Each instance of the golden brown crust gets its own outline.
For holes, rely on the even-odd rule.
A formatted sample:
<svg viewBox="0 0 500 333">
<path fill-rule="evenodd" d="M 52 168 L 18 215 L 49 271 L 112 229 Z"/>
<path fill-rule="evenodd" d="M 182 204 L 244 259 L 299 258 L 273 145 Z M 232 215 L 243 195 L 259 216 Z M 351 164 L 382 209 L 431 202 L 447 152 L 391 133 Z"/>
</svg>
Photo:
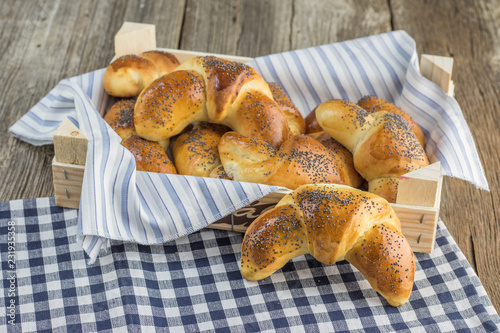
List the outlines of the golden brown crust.
<svg viewBox="0 0 500 333">
<path fill-rule="evenodd" d="M 346 170 L 348 177 L 349 181 L 346 183 L 353 187 L 358 187 L 362 184 L 363 180 L 359 174 L 354 167 L 354 163 L 352 153 L 343 146 L 340 143 L 325 132 L 321 131 L 323 132 L 319 132 L 308 134 L 322 144 L 331 151 L 338 163 L 341 168 Z"/>
<path fill-rule="evenodd" d="M 142 91 L 137 100 L 134 115 L 134 119 L 136 131 L 139 136 L 147 140 L 156 141 L 171 137 L 179 133 L 187 126 L 196 121 L 208 121 L 205 106 L 205 86 L 202 77 L 197 73 L 193 71 L 178 70 L 162 76 Z"/>
<path fill-rule="evenodd" d="M 373 96 L 365 96 L 359 100 L 357 104 L 369 113 L 384 111 L 397 114 L 403 117 L 403 118 L 408 124 L 411 128 L 414 134 L 417 138 L 422 146 L 425 147 L 425 137 L 421 129 L 418 125 L 408 114 L 398 107 L 391 103 L 381 98 Z"/>
<path fill-rule="evenodd" d="M 157 77 L 167 74 L 175 70 L 180 64 L 177 58 L 172 54 L 167 52 L 161 51 L 147 51 L 139 54 L 139 56 L 147 59 L 153 63 L 156 67 L 157 71 Z"/>
<path fill-rule="evenodd" d="M 104 119 L 117 134 L 121 137 L 123 146 L 133 153 L 136 163 L 136 169 L 139 171 L 145 171 L 167 173 L 177 173 L 175 167 L 168 157 L 165 153 L 166 148 L 170 144 L 168 139 L 157 142 L 153 142 L 145 140 L 137 136 L 134 127 L 134 111 L 135 99 L 120 100 L 112 106 L 105 115 Z"/>
<path fill-rule="evenodd" d="M 247 65 L 211 57 L 196 57 L 184 63 L 172 72 L 155 81 L 141 93 L 136 104 L 135 117 L 136 130 L 139 136 L 154 141 L 171 137 L 179 133 L 190 123 L 202 121 L 215 123 L 227 126 L 233 130 L 248 136 L 254 136 L 268 141 L 274 146 L 279 147 L 289 136 L 288 123 L 284 113 L 274 101 L 268 85 L 258 73 Z"/>
<path fill-rule="evenodd" d="M 399 176 L 388 176 L 372 179 L 368 184 L 368 191 L 375 194 L 379 195 L 385 199 L 389 202 L 394 203 L 396 202 L 399 182 Z"/>
<path fill-rule="evenodd" d="M 208 177 L 213 178 L 223 179 L 227 179 L 229 180 L 231 179 L 227 174 L 224 169 L 222 163 L 212 170 L 212 171 Z"/>
<path fill-rule="evenodd" d="M 316 133 L 317 132 L 322 132 L 323 130 L 319 124 L 316 118 L 316 108 L 315 108 L 307 115 L 305 119 L 306 127 L 306 134 Z"/>
<path fill-rule="evenodd" d="M 136 55 L 125 55 L 114 60 L 106 69 L 103 79 L 103 87 L 108 94 L 115 97 L 136 97 L 146 87 L 153 81 L 159 77 L 176 68 L 179 63 L 176 57 L 166 52 L 156 51 L 151 51 Z"/>
<path fill-rule="evenodd" d="M 352 246 L 351 250 L 347 253 L 345 259 L 355 266 L 367 279 L 374 290 L 375 290 L 385 297 L 391 306 L 399 306 L 406 303 L 411 293 L 414 281 L 415 261 L 413 253 L 409 244 L 399 230 L 381 223 L 381 224 L 371 226 L 365 233 L 362 239 Z"/>
<path fill-rule="evenodd" d="M 135 99 L 125 99 L 117 102 L 109 109 L 104 117 L 104 119 L 117 134 L 124 140 L 134 133 L 135 133 L 134 124 L 134 113 Z"/>
<path fill-rule="evenodd" d="M 318 123 L 323 130 L 338 141 L 345 147 L 352 152 L 360 140 L 365 135 L 365 131 L 371 127 L 369 115 L 366 111 L 355 104 L 348 101 L 335 99 L 328 101 L 322 103 L 315 108 L 315 113 Z"/>
<path fill-rule="evenodd" d="M 213 176 L 217 178 L 226 178 L 221 172 L 225 169 L 220 170 L 221 164 L 218 148 L 219 142 L 223 134 L 230 129 L 224 126 L 202 122 L 196 125 L 192 130 L 182 134 L 176 139 L 172 149 L 175 164 L 179 173 L 185 175 L 189 175 L 203 177 L 209 177 Z"/>
<path fill-rule="evenodd" d="M 250 138 L 234 132 L 227 132 L 223 136 L 219 144 L 220 157 L 227 174 L 234 180 L 274 185 L 294 189 L 304 184 L 327 183 L 346 184 L 352 186 L 350 174 L 341 158 L 334 156 L 332 152 L 322 144 L 311 137 L 306 135 L 298 135 L 284 142 L 282 146 L 277 150 L 265 141 L 254 138 Z"/>
<path fill-rule="evenodd" d="M 240 92 L 240 94 L 234 103 L 225 119 L 219 123 L 226 125 L 237 132 L 249 137 L 253 137 L 268 141 L 273 147 L 279 147 L 289 136 L 289 129 L 287 120 L 283 112 L 273 100 L 261 92 L 256 90 L 254 91 Z"/>
<path fill-rule="evenodd" d="M 175 167 L 159 143 L 145 140 L 136 135 L 132 135 L 121 144 L 130 151 L 134 155 L 138 171 L 144 171 L 161 173 L 172 174 L 176 174 L 177 172 Z"/>
<path fill-rule="evenodd" d="M 333 100 L 320 104 L 316 109 L 316 118 L 323 129 L 353 153 L 355 167 L 362 177 L 369 182 L 374 181 L 378 185 L 369 185 L 370 188 L 378 188 L 377 193 L 391 201 L 395 200 L 397 187 L 394 183 L 399 181 L 399 176 L 430 164 L 423 149 L 408 123 L 399 114 L 382 111 L 370 113 L 353 103 L 341 100 Z M 376 179 L 393 177 L 391 182 L 380 182 Z"/>
<path fill-rule="evenodd" d="M 302 213 L 298 210 L 296 206 L 288 205 L 282 205 L 274 208 L 259 216 L 247 229 L 244 237 L 241 255 L 241 272 L 244 278 L 250 281 L 257 281 L 266 278 L 285 265 L 292 258 L 308 253 L 307 243 L 305 228 L 304 223 L 302 223 Z"/>
<path fill-rule="evenodd" d="M 282 199 L 275 208 L 266 212 L 257 218 L 246 231 L 242 246 L 241 267 L 242 276 L 249 280 L 259 280 L 265 278 L 286 264 L 291 258 L 308 253 L 324 264 L 331 264 L 346 259 L 358 268 L 374 289 L 380 293 L 394 307 L 406 302 L 410 296 L 413 284 L 415 267 L 414 256 L 408 243 L 400 231 L 400 222 L 388 202 L 375 195 L 348 187 L 336 185 L 304 185 Z"/>
<path fill-rule="evenodd" d="M 272 82 L 268 84 L 273 96 L 274 100 L 279 106 L 284 113 L 287 119 L 289 125 L 290 131 L 290 135 L 293 136 L 305 133 L 306 126 L 304 118 L 300 112 L 290 99 L 289 97 L 278 84 Z"/>
<path fill-rule="evenodd" d="M 386 112 L 378 112 L 374 114 L 373 126 L 370 132 L 358 146 L 354 156 L 354 164 L 363 177 L 369 181 L 380 177 L 389 175 L 398 176 L 420 168 L 430 164 L 422 147 L 406 122 L 399 115 Z"/>
<path fill-rule="evenodd" d="M 117 97 L 136 97 L 140 92 L 140 91 L 157 77 L 157 71 L 156 66 L 147 59 L 133 55 L 128 55 L 118 58 L 109 65 L 106 70 L 103 79 L 103 86 L 105 90 L 109 95 Z"/>
<path fill-rule="evenodd" d="M 241 91 L 257 90 L 272 99 L 272 94 L 267 83 L 254 69 L 242 63 L 227 60 L 211 56 L 195 57 L 183 63 L 177 70 L 192 70 L 198 72 L 203 78 L 206 85 L 207 97 L 207 111 L 210 119 L 214 122 L 219 122 L 226 118 L 227 113 Z"/>
</svg>

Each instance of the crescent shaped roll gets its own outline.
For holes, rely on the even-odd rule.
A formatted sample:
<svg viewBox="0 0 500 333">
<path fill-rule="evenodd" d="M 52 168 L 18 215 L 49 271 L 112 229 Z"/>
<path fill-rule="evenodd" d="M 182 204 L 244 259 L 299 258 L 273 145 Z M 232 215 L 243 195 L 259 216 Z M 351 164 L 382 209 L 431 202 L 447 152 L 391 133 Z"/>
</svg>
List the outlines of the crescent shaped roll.
<svg viewBox="0 0 500 333">
<path fill-rule="evenodd" d="M 137 100 L 134 118 L 137 134 L 147 140 L 156 141 L 168 138 L 180 133 L 188 124 L 201 121 L 224 125 L 244 135 L 256 137 L 268 141 L 272 146 L 279 147 L 289 136 L 289 130 L 287 118 L 274 99 L 267 83 L 249 66 L 212 57 L 196 57 L 179 66 L 176 71 L 167 74 L 156 80 L 149 86 L 142 91 Z"/>
<path fill-rule="evenodd" d="M 259 216 L 248 228 L 243 239 L 241 258 L 241 272 L 244 278 L 253 281 L 264 279 L 285 265 L 290 259 L 308 253 L 322 263 L 328 265 L 345 259 L 356 267 L 368 281 L 374 290 L 381 294 L 393 307 L 404 304 L 410 297 L 414 281 L 415 267 L 415 258 L 410 246 L 402 234 L 399 220 L 388 202 L 379 196 L 345 186 L 329 184 L 323 185 L 304 185 L 282 198 L 276 207 Z"/>
<path fill-rule="evenodd" d="M 359 106 L 365 110 L 369 113 L 384 111 L 397 114 L 401 116 L 408 124 L 411 128 L 414 134 L 417 138 L 422 146 L 425 147 L 425 137 L 421 129 L 417 123 L 405 112 L 401 109 L 395 105 L 381 98 L 373 96 L 365 96 L 359 100 L 357 104 Z"/>
<path fill-rule="evenodd" d="M 355 168 L 363 178 L 368 181 L 369 191 L 382 196 L 390 202 L 396 202 L 399 177 L 404 174 L 428 165 L 429 161 L 421 144 L 406 121 L 399 114 L 381 111 L 369 113 L 357 105 L 348 101 L 340 100 L 332 100 L 320 104 L 316 108 L 316 118 L 323 130 L 347 148 L 353 155 Z"/>
</svg>

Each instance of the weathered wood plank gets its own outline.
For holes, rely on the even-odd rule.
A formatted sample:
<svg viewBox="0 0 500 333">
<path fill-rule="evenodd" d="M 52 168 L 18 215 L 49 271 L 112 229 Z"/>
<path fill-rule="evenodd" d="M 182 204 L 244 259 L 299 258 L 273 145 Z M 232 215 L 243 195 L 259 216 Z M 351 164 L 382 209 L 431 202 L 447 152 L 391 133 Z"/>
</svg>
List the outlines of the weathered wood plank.
<svg viewBox="0 0 500 333">
<path fill-rule="evenodd" d="M 498 190 L 500 183 L 498 168 L 500 157 L 497 150 L 500 145 L 500 133 L 498 124 L 500 105 L 498 98 L 500 91 L 498 84 L 500 80 L 500 8 L 498 3 L 489 1 L 445 1 L 433 2 L 432 6 L 422 1 L 409 1 L 397 0 L 392 2 L 394 29 L 405 29 L 415 40 L 419 52 L 454 57 L 453 79 L 455 84 L 455 97 L 460 105 L 474 137 L 492 193 L 482 191 L 467 183 L 454 179 L 445 179 L 442 196 L 441 217 L 457 243 L 477 272 L 496 309 L 500 311 L 500 290 L 498 286 L 500 271 L 500 194 Z"/>
<path fill-rule="evenodd" d="M 182 31 L 182 38 L 180 42 L 180 49 L 232 55 L 236 55 L 236 46 L 239 33 L 239 11 L 238 9 L 240 2 L 236 0 L 230 1 L 219 1 L 215 2 L 199 0 L 188 0 L 186 4 L 185 15 Z"/>
<path fill-rule="evenodd" d="M 340 0 L 325 1 L 325 0 L 318 1 L 296 0 L 293 7 L 294 11 L 292 28 L 291 48 L 296 49 L 336 42 L 391 31 L 391 26 L 390 22 L 391 14 L 387 1 L 372 0 L 368 1 L 350 0 L 346 1 Z"/>
<path fill-rule="evenodd" d="M 240 55 L 254 57 L 287 51 L 292 49 L 291 43 L 293 8 L 294 1 L 290 0 L 282 1 L 277 1 L 269 0 L 263 1 L 243 0 L 240 6 L 240 32 L 237 40 L 236 53 Z"/>
<path fill-rule="evenodd" d="M 113 40 L 115 34 L 125 20 L 156 24 L 169 29 L 157 31 L 157 42 L 163 46 L 177 47 L 180 36 L 184 7 L 184 1 L 139 2 L 103 1 L 96 2 L 90 1 L 67 2 L 63 1 L 21 1 L 10 0 L 0 2 L 0 43 L 5 46 L 0 51 L 0 60 L 5 69 L 1 74 L 1 82 L 10 82 L 0 86 L 0 133 L 5 133 L 0 136 L 0 177 L 3 185 L 0 189 L 0 200 L 50 196 L 54 195 L 51 171 L 51 160 L 54 155 L 52 146 L 35 147 L 14 138 L 8 134 L 8 128 L 44 96 L 62 79 L 105 67 L 114 55 Z"/>
<path fill-rule="evenodd" d="M 156 32 L 157 46 L 165 48 L 179 48 L 182 25 L 186 3 L 186 0 L 168 0 L 166 1 L 129 1 L 127 5 L 126 12 L 123 18 L 120 22 L 119 26 L 126 21 L 154 24 L 156 27 Z"/>
</svg>

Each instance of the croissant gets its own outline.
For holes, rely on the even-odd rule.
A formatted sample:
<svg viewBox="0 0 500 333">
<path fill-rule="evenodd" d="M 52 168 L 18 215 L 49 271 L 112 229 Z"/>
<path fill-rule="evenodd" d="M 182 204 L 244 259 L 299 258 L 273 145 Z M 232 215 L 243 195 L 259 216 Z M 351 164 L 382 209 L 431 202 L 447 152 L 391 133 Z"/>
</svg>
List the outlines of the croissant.
<svg viewBox="0 0 500 333">
<path fill-rule="evenodd" d="M 200 122 L 195 125 L 192 130 L 186 132 L 180 135 L 176 138 L 172 148 L 174 162 L 179 173 L 185 175 L 189 175 L 203 177 L 228 178 L 223 169 L 219 156 L 218 145 L 223 134 L 229 130 L 226 126 L 218 125 L 205 122 Z"/>
<path fill-rule="evenodd" d="M 290 99 L 289 97 L 278 84 L 272 82 L 268 84 L 273 96 L 274 100 L 280 107 L 286 116 L 290 131 L 290 135 L 293 136 L 305 133 L 306 127 L 305 120 L 300 112 Z"/>
<path fill-rule="evenodd" d="M 429 161 L 421 144 L 406 121 L 398 114 L 382 111 L 369 113 L 357 105 L 348 101 L 340 100 L 332 100 L 320 104 L 315 109 L 317 121 L 324 131 L 337 140 L 353 154 L 355 168 L 363 178 L 368 181 L 369 191 L 379 195 L 391 202 L 396 202 L 399 177 L 404 174 L 428 165 Z"/>
<path fill-rule="evenodd" d="M 148 141 L 137 136 L 135 131 L 133 117 L 134 113 L 135 99 L 125 99 L 117 102 L 110 108 L 104 117 L 104 119 L 110 126 L 122 139 L 122 145 L 126 148 L 133 154 L 136 161 L 136 170 L 141 171 L 158 172 L 163 173 L 176 174 L 177 172 L 173 163 L 165 152 L 169 144 L 169 139 L 158 142 L 154 142 Z"/>
<path fill-rule="evenodd" d="M 388 202 L 379 196 L 341 185 L 324 184 L 320 185 L 304 185 L 282 198 L 274 208 L 259 216 L 246 231 L 242 244 L 241 263 L 241 272 L 244 278 L 251 281 L 264 279 L 285 265 L 290 259 L 308 253 L 324 264 L 331 264 L 345 259 L 357 268 L 369 282 L 373 289 L 379 293 L 393 306 L 403 305 L 409 298 L 414 284 L 415 262 L 414 255 L 409 244 L 401 232 L 400 222 Z"/>
<path fill-rule="evenodd" d="M 306 135 L 297 135 L 284 142 L 278 150 L 265 141 L 254 138 L 250 138 L 235 132 L 227 132 L 222 137 L 218 147 L 221 161 L 224 169 L 230 178 L 238 181 L 251 182 L 285 187 L 289 189 L 294 189 L 304 184 L 323 183 L 335 183 L 353 186 L 357 179 L 350 178 L 353 171 L 349 170 L 349 166 L 342 156 L 338 156 L 332 151 L 316 140 Z"/>
<path fill-rule="evenodd" d="M 401 115 L 411 128 L 414 134 L 417 138 L 422 146 L 425 147 L 425 137 L 421 129 L 415 121 L 404 111 L 393 104 L 381 98 L 373 96 L 368 95 L 363 97 L 358 101 L 357 105 L 359 106 L 369 113 L 381 111 L 385 111 Z"/>
<path fill-rule="evenodd" d="M 155 81 L 141 92 L 136 102 L 134 118 L 135 126 L 138 135 L 148 140 L 157 141 L 179 134 L 189 124 L 200 121 L 210 122 L 224 125 L 242 134 L 267 140 L 272 146 L 279 147 L 289 136 L 288 122 L 282 110 L 274 101 L 269 86 L 255 70 L 246 65 L 221 59 L 214 57 L 209 56 L 194 58 L 184 63 L 175 71 L 163 76 Z"/>
<path fill-rule="evenodd" d="M 159 51 L 150 51 L 135 55 L 125 55 L 114 60 L 106 69 L 103 79 L 103 86 L 105 90 L 109 95 L 117 97 L 137 97 L 141 91 L 153 81 L 159 77 L 174 70 L 179 64 L 178 59 L 173 55 L 167 52 Z"/>
</svg>

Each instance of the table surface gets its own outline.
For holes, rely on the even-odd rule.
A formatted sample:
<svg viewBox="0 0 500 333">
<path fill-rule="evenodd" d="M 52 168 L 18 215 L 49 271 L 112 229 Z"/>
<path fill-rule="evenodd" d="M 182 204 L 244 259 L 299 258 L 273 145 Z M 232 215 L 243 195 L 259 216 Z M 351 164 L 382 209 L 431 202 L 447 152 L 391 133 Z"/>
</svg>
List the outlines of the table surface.
<svg viewBox="0 0 500 333">
<path fill-rule="evenodd" d="M 32 107 L 62 79 L 105 67 L 114 55 L 114 36 L 124 21 L 156 24 L 157 46 L 162 47 L 252 57 L 357 38 L 397 30 L 406 30 L 416 41 L 418 53 L 454 57 L 453 80 L 455 84 L 455 94 L 473 135 L 492 192 L 483 191 L 463 181 L 446 177 L 444 181 L 440 216 L 481 280 L 496 309 L 500 313 L 500 205 L 500 155 L 497 150 L 500 145 L 500 3 L 488 0 L 429 1 L 378 0 L 358 1 L 323 0 L 319 1 L 299 0 L 260 1 L 248 0 L 211 1 L 207 0 L 135 1 L 22 1 L 9 0 L 0 2 L 0 61 L 3 69 L 0 73 L 0 199 L 5 200 L 53 196 L 51 162 L 54 155 L 53 146 L 34 147 L 11 136 L 7 129 Z"/>
</svg>

